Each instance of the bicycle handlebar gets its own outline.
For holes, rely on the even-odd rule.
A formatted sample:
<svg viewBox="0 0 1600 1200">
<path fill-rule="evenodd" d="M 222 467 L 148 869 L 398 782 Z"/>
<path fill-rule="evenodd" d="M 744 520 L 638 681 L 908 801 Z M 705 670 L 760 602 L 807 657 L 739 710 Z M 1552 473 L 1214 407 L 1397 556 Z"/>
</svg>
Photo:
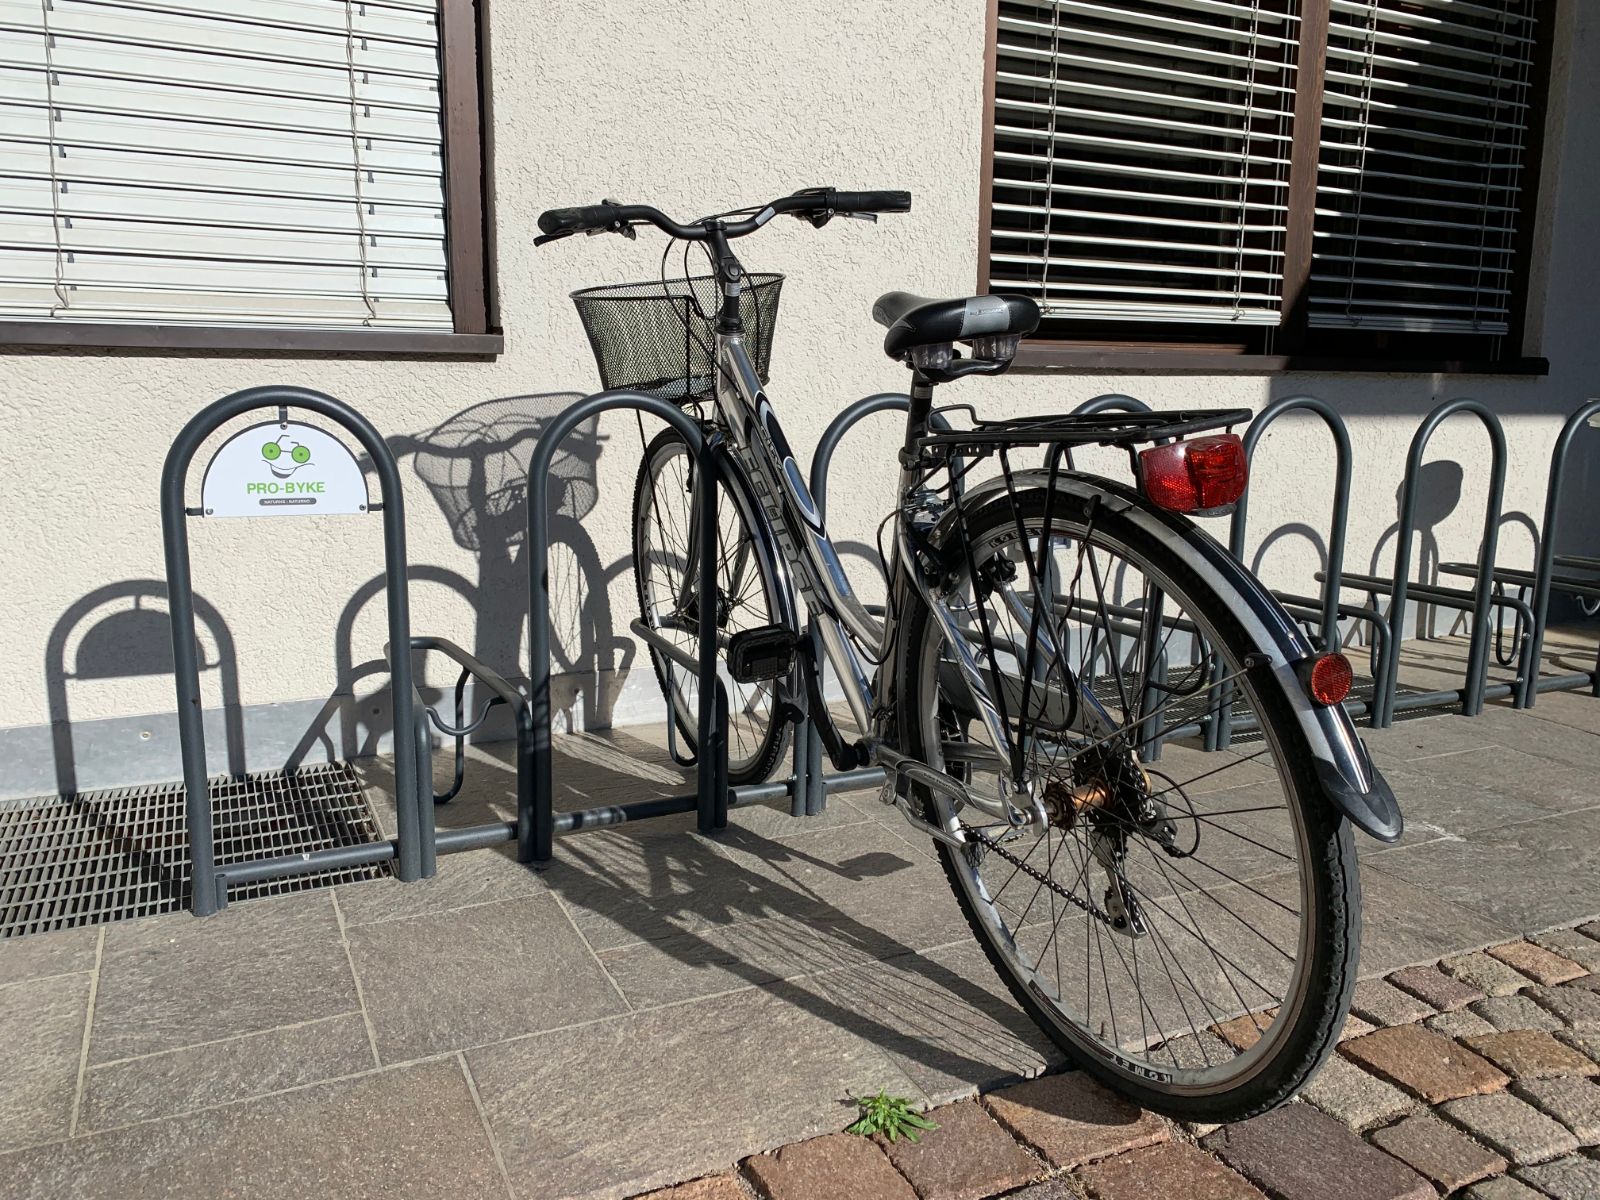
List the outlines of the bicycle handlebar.
<svg viewBox="0 0 1600 1200">
<path fill-rule="evenodd" d="M 538 216 L 539 244 L 581 232 L 625 232 L 638 224 L 651 224 L 679 240 L 706 240 L 714 228 L 730 239 L 744 236 L 760 228 L 777 215 L 789 212 L 820 225 L 832 216 L 873 213 L 908 212 L 911 207 L 910 192 L 897 190 L 839 191 L 828 187 L 800 191 L 771 202 L 752 216 L 736 221 L 714 218 L 688 224 L 676 222 L 651 205 L 620 205 L 608 202 L 595 205 L 550 209 Z"/>
</svg>

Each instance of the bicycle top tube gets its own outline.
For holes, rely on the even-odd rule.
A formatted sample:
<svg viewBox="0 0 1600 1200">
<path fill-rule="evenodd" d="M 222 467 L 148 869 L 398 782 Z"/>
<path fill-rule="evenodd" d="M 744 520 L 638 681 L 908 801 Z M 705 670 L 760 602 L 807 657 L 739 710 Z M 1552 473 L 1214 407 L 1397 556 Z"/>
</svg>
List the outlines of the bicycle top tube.
<svg viewBox="0 0 1600 1200">
<path fill-rule="evenodd" d="M 676 239 L 702 241 L 719 235 L 725 239 L 740 238 L 758 230 L 776 216 L 788 212 L 819 227 L 835 215 L 857 216 L 887 212 L 910 212 L 911 202 L 910 192 L 888 190 L 866 191 L 841 191 L 830 188 L 805 189 L 769 202 L 745 218 L 728 221 L 727 216 L 706 218 L 686 224 L 675 221 L 652 205 L 622 205 L 607 201 L 596 205 L 553 209 L 543 212 L 537 220 L 542 236 L 535 240 L 536 246 L 577 233 L 617 232 L 631 236 L 635 225 L 653 225 Z"/>
</svg>

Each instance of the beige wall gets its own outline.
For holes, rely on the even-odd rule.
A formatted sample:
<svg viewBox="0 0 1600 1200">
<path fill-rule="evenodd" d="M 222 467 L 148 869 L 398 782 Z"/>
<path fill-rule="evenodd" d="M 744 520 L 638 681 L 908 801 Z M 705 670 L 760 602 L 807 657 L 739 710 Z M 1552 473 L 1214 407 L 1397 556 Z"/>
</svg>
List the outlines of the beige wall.
<svg viewBox="0 0 1600 1200">
<path fill-rule="evenodd" d="M 752 267 L 788 273 L 770 388 L 794 443 L 808 450 L 827 421 L 850 398 L 900 387 L 905 372 L 882 356 L 868 313 L 872 297 L 892 287 L 954 295 L 972 290 L 975 274 L 981 112 L 982 5 L 922 0 L 865 5 L 672 3 L 493 4 L 495 197 L 499 288 L 508 350 L 493 363 L 57 353 L 0 355 L 0 423 L 8 485 L 0 493 L 0 796 L 52 790 L 66 777 L 56 769 L 69 753 L 81 786 L 178 775 L 169 674 L 119 678 L 70 677 L 99 663 L 114 676 L 128 676 L 146 645 L 159 654 L 156 623 L 79 663 L 82 631 L 71 606 L 118 582 L 160 579 L 157 483 L 165 448 L 195 409 L 232 389 L 266 383 L 304 384 L 358 405 L 384 433 L 397 437 L 410 512 L 414 629 L 447 635 L 512 667 L 522 658 L 520 563 L 505 546 L 515 522 L 481 555 L 462 547 L 413 465 L 414 438 L 490 398 L 585 392 L 597 385 L 568 292 L 585 284 L 655 275 L 661 242 L 573 238 L 536 252 L 533 219 L 545 207 L 606 197 L 655 202 L 681 215 L 769 197 L 800 186 L 909 187 L 915 209 L 876 225 L 839 221 L 820 232 L 785 220 L 743 246 Z M 1068 408 L 1106 391 L 1131 392 L 1154 405 L 1260 405 L 1273 396 L 1308 391 L 1336 403 L 1348 416 L 1358 456 L 1349 566 L 1362 570 L 1391 522 L 1407 438 L 1438 398 L 1473 394 L 1504 412 L 1512 450 L 1506 509 L 1539 521 L 1546 456 L 1561 416 L 1600 388 L 1593 280 L 1600 278 L 1593 196 L 1600 195 L 1600 34 L 1593 13 L 1563 9 L 1571 52 L 1558 65 L 1542 242 L 1558 251 L 1549 257 L 1542 349 L 1553 362 L 1549 378 L 1018 376 L 994 383 L 968 382 L 948 393 L 999 414 Z M 253 768 L 282 762 L 283 750 L 317 724 L 316 711 L 338 692 L 374 693 L 384 632 L 381 602 L 351 602 L 381 572 L 377 522 L 354 518 L 192 523 L 198 593 L 220 612 L 233 638 Z M 631 419 L 612 419 L 581 452 L 591 458 L 596 501 L 554 566 L 564 610 L 557 616 L 574 721 L 635 720 L 651 711 L 654 682 L 623 632 L 633 611 L 626 540 L 639 437 Z M 1256 486 L 1253 543 L 1276 526 L 1326 522 L 1329 469 L 1320 434 L 1285 425 L 1267 441 Z M 866 427 L 840 451 L 831 499 L 836 535 L 864 543 L 889 500 L 888 420 Z M 1441 431 L 1429 459 L 1465 464 L 1466 491 L 1437 530 L 1445 557 L 1470 557 L 1476 540 L 1482 434 L 1452 425 Z M 323 745 L 344 753 L 369 747 L 383 724 L 380 698 L 335 721 Z M 1283 542 L 1265 561 L 1268 581 L 1308 588 L 1315 559 L 1303 542 Z M 1528 557 L 1526 532 L 1508 530 L 1507 561 Z M 71 749 L 46 728 L 64 716 L 72 721 Z M 519 404 L 528 413 L 553 412 L 560 398 Z M 1596 491 L 1568 511 L 1592 514 Z"/>
</svg>

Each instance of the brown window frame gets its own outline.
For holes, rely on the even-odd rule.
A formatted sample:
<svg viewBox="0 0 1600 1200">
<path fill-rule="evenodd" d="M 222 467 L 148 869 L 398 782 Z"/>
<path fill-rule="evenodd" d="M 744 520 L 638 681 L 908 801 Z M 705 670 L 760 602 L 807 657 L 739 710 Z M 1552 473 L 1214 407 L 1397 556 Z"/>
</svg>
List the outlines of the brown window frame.
<svg viewBox="0 0 1600 1200">
<path fill-rule="evenodd" d="M 1538 0 L 1535 8 L 1538 32 L 1529 102 L 1537 117 L 1530 122 L 1523 176 L 1528 182 L 1519 194 L 1510 323 L 1499 354 L 1487 357 L 1478 335 L 1370 332 L 1309 328 L 1308 303 L 1314 208 L 1320 150 L 1323 80 L 1331 0 L 1303 0 L 1291 154 L 1282 323 L 1223 341 L 1205 324 L 1169 327 L 1146 338 L 1099 337 L 1026 339 L 1012 369 L 1032 373 L 1059 371 L 1159 371 L 1204 374 L 1272 374 L 1289 371 L 1536 375 L 1548 373 L 1548 360 L 1528 353 L 1535 340 L 1529 324 L 1528 298 L 1554 34 L 1556 0 Z M 978 231 L 978 293 L 989 293 L 999 19 L 999 0 L 987 0 Z"/>
<path fill-rule="evenodd" d="M 389 358 L 488 357 L 504 351 L 494 284 L 493 224 L 489 131 L 492 127 L 489 80 L 489 0 L 438 0 L 445 187 L 446 266 L 453 327 L 452 331 L 412 331 L 389 329 L 312 329 L 259 325 L 193 325 L 0 318 L 0 351 L 63 348 L 84 351 L 179 351 L 242 352 L 283 356 L 326 353 Z"/>
</svg>

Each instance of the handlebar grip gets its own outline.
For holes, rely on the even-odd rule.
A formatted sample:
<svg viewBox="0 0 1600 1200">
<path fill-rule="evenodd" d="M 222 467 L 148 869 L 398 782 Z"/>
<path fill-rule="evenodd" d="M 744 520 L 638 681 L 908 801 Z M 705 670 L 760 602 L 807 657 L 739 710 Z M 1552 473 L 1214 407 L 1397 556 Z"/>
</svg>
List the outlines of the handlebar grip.
<svg viewBox="0 0 1600 1200">
<path fill-rule="evenodd" d="M 553 209 L 542 212 L 537 221 L 540 230 L 546 237 L 595 230 L 608 230 L 614 228 L 622 219 L 622 206 L 602 203 L 597 205 Z"/>
<path fill-rule="evenodd" d="M 840 213 L 890 213 L 909 212 L 911 208 L 911 194 L 906 190 L 842 191 L 830 190 L 827 195 L 829 206 L 833 211 Z"/>
</svg>

